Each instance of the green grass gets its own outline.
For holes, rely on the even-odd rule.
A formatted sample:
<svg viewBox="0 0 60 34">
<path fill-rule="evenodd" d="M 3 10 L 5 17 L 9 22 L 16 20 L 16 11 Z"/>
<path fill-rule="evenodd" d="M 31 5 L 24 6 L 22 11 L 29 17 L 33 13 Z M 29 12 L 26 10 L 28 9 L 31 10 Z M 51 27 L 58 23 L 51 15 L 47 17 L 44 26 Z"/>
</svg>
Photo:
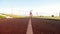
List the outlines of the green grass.
<svg viewBox="0 0 60 34">
<path fill-rule="evenodd" d="M 56 16 L 55 17 L 47 16 L 34 16 L 31 18 L 39 18 L 50 19 L 56 19 L 60 20 L 60 17 Z"/>
<path fill-rule="evenodd" d="M 26 18 L 26 16 L 23 16 L 11 14 L 2 14 L 1 12 L 1 15 L 4 15 L 9 16 L 13 18 Z"/>
<path fill-rule="evenodd" d="M 0 18 L 7 18 L 4 16 L 0 15 Z"/>
<path fill-rule="evenodd" d="M 56 19 L 60 20 L 60 17 L 56 16 L 55 17 L 47 16 L 32 16 L 32 18 L 39 18 L 50 19 Z M 31 16 L 23 16 L 11 14 L 2 14 L 8 16 L 9 16 L 13 18 L 29 18 Z M 0 16 L 0 18 L 7 18 L 4 16 Z"/>
<path fill-rule="evenodd" d="M 23 16 L 11 14 L 5 14 L 5 15 L 15 18 L 25 18 L 27 16 Z"/>
</svg>

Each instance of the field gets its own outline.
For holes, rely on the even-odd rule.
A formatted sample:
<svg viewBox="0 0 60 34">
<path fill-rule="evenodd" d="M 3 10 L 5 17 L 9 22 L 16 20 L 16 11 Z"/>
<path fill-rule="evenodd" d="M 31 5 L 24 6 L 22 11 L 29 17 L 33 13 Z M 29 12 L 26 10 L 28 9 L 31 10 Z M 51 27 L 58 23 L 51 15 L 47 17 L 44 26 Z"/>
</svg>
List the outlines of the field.
<svg viewBox="0 0 60 34">
<path fill-rule="evenodd" d="M 1 18 L 7 18 L 5 17 L 8 16 L 9 16 L 13 18 L 29 18 L 31 16 L 23 16 L 11 14 L 7 14 L 0 13 L 1 14 L 0 17 Z M 58 16 L 50 17 L 52 16 L 32 16 L 32 18 L 39 18 L 50 19 L 56 19 L 60 20 L 60 17 Z M 3 16 L 1 15 L 5 15 L 7 16 Z"/>
<path fill-rule="evenodd" d="M 0 18 L 7 18 L 4 16 L 0 15 Z"/>
<path fill-rule="evenodd" d="M 27 16 L 23 16 L 11 14 L 0 14 L 0 18 L 7 18 L 8 16 L 12 18 L 25 18 Z"/>
<path fill-rule="evenodd" d="M 11 14 L 5 14 L 8 16 L 15 18 L 23 18 L 27 16 L 23 16 Z"/>
<path fill-rule="evenodd" d="M 50 19 L 55 19 L 60 20 L 60 17 L 58 16 L 53 17 L 49 16 L 31 16 L 34 18 L 39 18 Z"/>
</svg>

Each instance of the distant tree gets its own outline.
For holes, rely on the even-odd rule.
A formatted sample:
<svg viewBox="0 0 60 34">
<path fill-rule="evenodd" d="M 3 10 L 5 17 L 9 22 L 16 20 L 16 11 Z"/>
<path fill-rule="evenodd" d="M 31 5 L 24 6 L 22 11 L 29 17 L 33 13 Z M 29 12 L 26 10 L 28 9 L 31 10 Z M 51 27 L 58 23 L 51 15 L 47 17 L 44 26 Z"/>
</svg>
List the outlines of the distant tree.
<svg viewBox="0 0 60 34">
<path fill-rule="evenodd" d="M 54 17 L 54 15 L 51 16 Z"/>
<path fill-rule="evenodd" d="M 43 17 L 41 14 L 40 17 Z"/>
</svg>

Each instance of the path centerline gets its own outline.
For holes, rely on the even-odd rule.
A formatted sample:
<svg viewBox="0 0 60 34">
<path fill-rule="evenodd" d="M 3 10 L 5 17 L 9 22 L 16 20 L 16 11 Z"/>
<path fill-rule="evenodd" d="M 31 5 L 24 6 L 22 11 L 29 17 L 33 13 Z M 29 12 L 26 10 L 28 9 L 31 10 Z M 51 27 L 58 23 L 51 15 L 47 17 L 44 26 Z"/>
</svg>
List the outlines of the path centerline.
<svg viewBox="0 0 60 34">
<path fill-rule="evenodd" d="M 31 17 L 29 20 L 27 31 L 26 34 L 33 34 L 32 26 L 31 21 Z"/>
</svg>

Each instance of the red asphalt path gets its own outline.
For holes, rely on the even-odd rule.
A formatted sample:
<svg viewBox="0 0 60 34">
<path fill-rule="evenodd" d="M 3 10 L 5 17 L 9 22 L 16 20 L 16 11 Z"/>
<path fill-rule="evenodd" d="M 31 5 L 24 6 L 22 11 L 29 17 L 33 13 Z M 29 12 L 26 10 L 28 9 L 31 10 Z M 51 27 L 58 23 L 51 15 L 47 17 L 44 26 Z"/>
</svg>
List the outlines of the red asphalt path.
<svg viewBox="0 0 60 34">
<path fill-rule="evenodd" d="M 39 18 L 41 19 L 37 18 L 31 18 L 33 19 L 27 18 L 19 18 L 21 19 L 17 18 L 13 18 L 15 19 L 0 19 L 0 34 L 60 34 L 60 20 L 55 20 L 47 19 L 43 19 Z"/>
<path fill-rule="evenodd" d="M 32 23 L 33 33 L 36 34 L 60 34 L 60 20 L 56 20 L 48 19 L 43 19 L 39 18 L 41 19 L 37 18 L 33 18 L 31 21 Z"/>
<path fill-rule="evenodd" d="M 0 19 L 0 34 L 26 34 L 28 23 L 29 19 L 27 18 L 21 18 L 19 19 Z"/>
</svg>

